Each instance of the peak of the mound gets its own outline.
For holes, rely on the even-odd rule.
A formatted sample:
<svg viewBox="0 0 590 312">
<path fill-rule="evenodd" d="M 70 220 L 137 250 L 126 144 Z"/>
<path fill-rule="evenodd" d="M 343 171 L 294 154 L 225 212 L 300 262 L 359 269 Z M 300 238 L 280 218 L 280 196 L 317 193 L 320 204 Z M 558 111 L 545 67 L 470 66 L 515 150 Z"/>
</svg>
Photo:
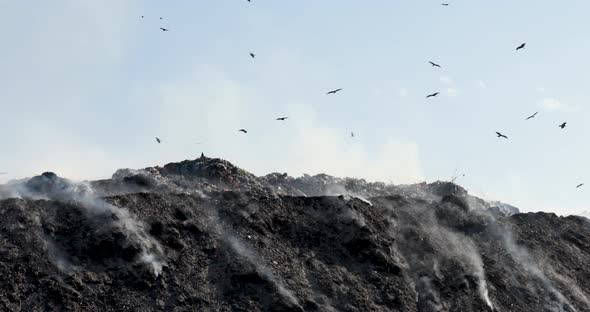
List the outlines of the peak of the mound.
<svg viewBox="0 0 590 312">
<path fill-rule="evenodd" d="M 172 162 L 162 166 L 149 167 L 137 170 L 133 169 L 119 169 L 113 175 L 113 180 L 124 180 L 128 182 L 149 185 L 159 182 L 180 181 L 178 180 L 195 182 L 196 181 L 206 182 L 231 188 L 238 188 L 257 183 L 257 177 L 251 173 L 234 165 L 230 162 L 219 158 L 210 158 L 203 155 L 201 157 L 193 160 L 186 160 L 178 162 Z M 149 179 L 153 180 L 150 183 Z"/>
<path fill-rule="evenodd" d="M 91 193 L 95 196 L 111 196 L 141 192 L 207 194 L 228 191 L 247 192 L 264 196 L 335 196 L 342 195 L 368 199 L 378 197 L 397 195 L 431 202 L 450 201 L 467 209 L 478 209 L 489 210 L 499 216 L 509 216 L 519 212 L 517 208 L 498 202 L 487 202 L 468 194 L 466 189 L 454 183 L 446 181 L 426 182 L 404 185 L 387 184 L 382 182 L 370 182 L 364 179 L 346 177 L 342 178 L 326 174 L 304 175 L 297 178 L 285 173 L 272 173 L 259 177 L 223 159 L 206 157 L 202 154 L 199 158 L 139 169 L 119 169 L 113 174 L 111 179 L 79 183 L 60 177 L 54 173 L 47 172 L 16 185 L 0 187 L 0 198 L 14 197 L 15 187 L 20 195 L 34 195 L 39 197 L 58 198 L 74 194 L 87 194 Z"/>
<path fill-rule="evenodd" d="M 194 160 L 188 160 L 177 162 L 168 163 L 162 167 L 155 167 L 162 176 L 180 176 L 201 178 L 226 183 L 229 185 L 234 185 L 255 180 L 256 176 L 234 165 L 230 162 L 219 158 L 210 158 L 203 156 Z"/>
</svg>

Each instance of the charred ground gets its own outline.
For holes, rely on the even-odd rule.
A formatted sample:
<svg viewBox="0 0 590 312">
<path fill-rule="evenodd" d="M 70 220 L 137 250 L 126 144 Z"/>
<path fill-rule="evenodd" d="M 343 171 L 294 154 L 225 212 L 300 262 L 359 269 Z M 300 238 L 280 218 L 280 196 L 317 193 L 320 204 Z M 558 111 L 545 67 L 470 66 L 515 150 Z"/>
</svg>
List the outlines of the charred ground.
<svg viewBox="0 0 590 312">
<path fill-rule="evenodd" d="M 590 225 L 587 219 L 542 213 L 521 214 L 511 206 L 486 202 L 470 195 L 461 187 L 447 182 L 398 186 L 321 175 L 293 178 L 283 173 L 257 177 L 223 160 L 202 157 L 196 160 L 137 170 L 119 170 L 108 180 L 77 183 L 47 173 L 26 181 L 0 187 L 0 310 L 5 311 L 487 311 L 590 311 Z"/>
</svg>

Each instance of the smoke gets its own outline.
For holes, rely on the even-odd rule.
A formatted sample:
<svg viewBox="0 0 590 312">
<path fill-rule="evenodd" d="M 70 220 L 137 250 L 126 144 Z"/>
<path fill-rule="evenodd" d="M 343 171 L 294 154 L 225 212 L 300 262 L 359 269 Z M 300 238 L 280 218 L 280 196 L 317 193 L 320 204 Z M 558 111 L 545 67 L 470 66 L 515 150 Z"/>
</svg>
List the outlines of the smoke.
<svg viewBox="0 0 590 312">
<path fill-rule="evenodd" d="M 218 215 L 216 210 L 212 210 L 209 215 L 210 221 L 207 223 L 213 227 L 211 230 L 220 235 L 223 242 L 230 247 L 232 251 L 245 259 L 249 263 L 254 266 L 257 273 L 266 280 L 275 286 L 279 294 L 289 301 L 292 305 L 300 306 L 299 302 L 291 290 L 290 291 L 280 277 L 276 276 L 270 268 L 266 265 L 258 254 L 235 234 L 231 231 L 230 227 L 223 224 Z"/>
<path fill-rule="evenodd" d="M 546 298 L 549 302 L 550 306 L 546 307 L 552 310 L 565 311 L 563 306 L 566 306 L 575 312 L 576 310 L 562 293 L 555 287 L 551 281 L 539 267 L 535 262 L 532 257 L 526 249 L 516 243 L 513 237 L 512 232 L 506 229 L 500 229 L 498 226 L 497 230 L 502 238 L 507 251 L 515 262 L 520 265 L 529 273 L 539 280 L 542 284 L 544 288 L 552 294 L 554 298 Z"/>
<path fill-rule="evenodd" d="M 493 311 L 494 306 L 490 297 L 483 262 L 480 254 L 474 242 L 468 237 L 452 230 L 439 223 L 432 206 L 415 206 L 406 206 L 410 211 L 399 211 L 392 210 L 401 220 L 390 219 L 392 235 L 397 236 L 395 249 L 404 257 L 410 272 L 420 305 L 432 308 L 434 312 L 441 310 L 444 304 L 432 283 L 433 277 L 441 281 L 443 277 L 439 270 L 439 262 L 447 260 L 453 260 L 461 264 L 461 267 L 477 280 L 477 289 L 479 297 Z M 449 206 L 444 212 L 447 215 L 462 214 L 463 212 Z"/>
<path fill-rule="evenodd" d="M 563 285 L 570 290 L 570 293 L 586 304 L 590 310 L 590 300 L 586 294 L 576 285 L 576 282 L 571 279 L 556 272 L 554 268 L 550 265 L 546 263 L 545 270 L 549 272 L 547 273 L 557 280 Z"/>
<path fill-rule="evenodd" d="M 111 216 L 114 221 L 111 226 L 121 229 L 128 239 L 138 244 L 141 248 L 140 255 L 137 260 L 149 266 L 157 277 L 161 274 L 163 265 L 161 261 L 162 255 L 162 247 L 148 235 L 142 223 L 136 220 L 127 208 L 117 207 L 96 196 L 92 187 L 86 182 L 77 182 L 61 178 L 52 173 L 44 173 L 43 175 L 32 178 L 24 183 L 5 185 L 0 191 L 0 199 L 9 198 L 23 198 L 35 200 L 43 199 L 77 203 L 81 206 L 86 217 L 93 220 L 102 216 Z M 49 239 L 45 238 L 43 240 L 48 250 L 56 261 L 56 265 L 60 268 L 65 268 L 69 267 L 63 256 Z"/>
<path fill-rule="evenodd" d="M 259 256 L 249 247 L 242 241 L 235 236 L 228 233 L 223 233 L 222 237 L 236 253 L 243 257 L 256 268 L 256 271 L 263 277 L 270 282 L 274 284 L 280 294 L 287 299 L 293 304 L 299 306 L 299 302 L 290 290 L 288 290 L 280 278 L 276 277 L 270 268 L 262 263 Z"/>
<path fill-rule="evenodd" d="M 354 192 L 348 190 L 345 186 L 338 184 L 331 184 L 326 187 L 323 195 L 328 196 L 334 196 L 338 195 L 340 196 L 344 196 L 345 200 L 350 200 L 351 198 L 355 198 L 371 206 L 374 206 L 369 200 L 362 196 Z M 366 221 L 363 215 L 349 207 L 345 205 L 344 209 L 343 216 L 348 219 L 353 220 L 362 227 L 366 226 Z"/>
<path fill-rule="evenodd" d="M 427 276 L 423 276 L 418 279 L 414 287 L 416 294 L 416 301 L 418 305 L 426 305 L 420 310 L 433 311 L 440 311 L 444 310 L 444 306 L 442 304 L 438 293 L 434 289 L 431 278 Z"/>
<path fill-rule="evenodd" d="M 443 246 L 449 257 L 457 257 L 463 260 L 462 262 L 467 265 L 471 272 L 478 280 L 478 291 L 481 298 L 492 310 L 495 310 L 489 296 L 489 292 L 487 286 L 487 281 L 485 277 L 485 272 L 482 260 L 480 254 L 472 240 L 466 236 L 435 225 L 432 229 L 432 238 L 438 241 Z"/>
</svg>

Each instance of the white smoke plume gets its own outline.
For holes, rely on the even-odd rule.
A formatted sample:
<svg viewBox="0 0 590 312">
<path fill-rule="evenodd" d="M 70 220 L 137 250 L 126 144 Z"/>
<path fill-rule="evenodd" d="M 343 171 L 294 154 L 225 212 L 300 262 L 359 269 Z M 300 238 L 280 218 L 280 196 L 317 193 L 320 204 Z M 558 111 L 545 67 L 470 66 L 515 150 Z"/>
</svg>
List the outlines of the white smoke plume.
<svg viewBox="0 0 590 312">
<path fill-rule="evenodd" d="M 101 215 L 109 214 L 115 217 L 114 226 L 121 228 L 128 238 L 138 243 L 141 248 L 141 255 L 138 260 L 152 268 L 153 273 L 157 276 L 161 274 L 163 265 L 161 261 L 162 249 L 158 242 L 148 235 L 142 223 L 136 220 L 126 208 L 117 207 L 96 196 L 94 191 L 90 185 L 86 182 L 78 182 L 60 178 L 55 175 L 44 175 L 28 180 L 28 182 L 34 181 L 41 184 L 40 189 L 36 190 L 31 188 L 27 183 L 23 183 L 8 185 L 1 190 L 0 195 L 0 199 L 8 198 L 45 199 L 79 203 L 83 210 L 87 218 L 91 219 Z M 43 239 L 49 251 L 53 252 L 55 249 L 52 244 L 47 239 Z M 57 261 L 58 267 L 65 268 L 64 262 L 58 259 L 63 259 L 63 257 L 54 257 Z M 44 183 L 47 183 L 47 188 Z"/>
<path fill-rule="evenodd" d="M 552 282 L 545 274 L 535 262 L 527 250 L 523 247 L 517 244 L 514 239 L 511 231 L 504 229 L 500 233 L 507 251 L 515 262 L 523 267 L 528 272 L 538 279 L 542 283 L 543 287 L 553 295 L 557 301 L 556 301 L 551 298 L 546 298 L 549 302 L 548 309 L 560 311 L 564 311 L 564 305 L 571 309 L 569 310 L 576 311 L 576 310 L 562 293 L 554 286 Z"/>
<path fill-rule="evenodd" d="M 268 265 L 265 264 L 263 259 L 246 243 L 241 240 L 237 235 L 233 234 L 229 227 L 224 225 L 220 219 L 216 210 L 210 211 L 208 224 L 214 227 L 210 230 L 221 236 L 222 242 L 225 242 L 231 249 L 234 252 L 248 261 L 255 269 L 258 274 L 269 282 L 273 284 L 279 293 L 293 305 L 300 306 L 299 302 L 291 290 L 290 291 L 280 277 L 275 275 Z"/>
<path fill-rule="evenodd" d="M 562 283 L 560 284 L 570 290 L 570 293 L 586 304 L 587 307 L 590 311 L 590 300 L 587 294 L 577 285 L 575 281 L 563 275 L 558 273 L 550 264 L 544 264 L 544 268 L 551 277 Z"/>
<path fill-rule="evenodd" d="M 478 279 L 478 291 L 481 298 L 489 306 L 491 310 L 495 310 L 490 299 L 487 285 L 487 281 L 485 277 L 485 272 L 482 260 L 480 254 L 472 240 L 466 236 L 435 225 L 433 228 L 432 238 L 439 241 L 447 252 L 449 257 L 457 257 L 463 260 L 463 263 L 467 265 L 472 273 Z"/>
<path fill-rule="evenodd" d="M 222 236 L 224 239 L 234 251 L 247 260 L 247 261 L 255 266 L 257 272 L 267 280 L 274 284 L 280 294 L 287 299 L 294 305 L 299 305 L 297 298 L 293 294 L 285 285 L 280 278 L 276 277 L 269 267 L 263 264 L 259 256 L 255 252 L 236 236 L 226 233 Z"/>
<path fill-rule="evenodd" d="M 441 225 L 435 215 L 434 211 L 427 206 L 414 206 L 411 213 L 421 221 L 417 224 L 410 224 L 406 222 L 400 222 L 390 218 L 392 235 L 397 237 L 395 249 L 404 257 L 411 275 L 414 279 L 413 283 L 416 291 L 425 293 L 417 293 L 417 299 L 423 299 L 432 307 L 442 307 L 445 303 L 440 300 L 436 290 L 432 286 L 429 280 L 424 280 L 421 272 L 426 272 L 431 269 L 436 277 L 440 278 L 438 267 L 439 260 L 436 258 L 436 254 L 425 252 L 427 246 L 433 246 L 437 251 L 442 252 L 442 258 L 453 259 L 462 264 L 464 270 L 468 272 L 477 279 L 478 295 L 493 312 L 494 306 L 490 297 L 483 262 L 475 243 L 468 237 L 460 233 L 455 232 Z M 405 232 L 410 233 L 416 241 L 418 245 L 399 239 Z M 419 244 L 424 243 L 424 247 Z"/>
</svg>

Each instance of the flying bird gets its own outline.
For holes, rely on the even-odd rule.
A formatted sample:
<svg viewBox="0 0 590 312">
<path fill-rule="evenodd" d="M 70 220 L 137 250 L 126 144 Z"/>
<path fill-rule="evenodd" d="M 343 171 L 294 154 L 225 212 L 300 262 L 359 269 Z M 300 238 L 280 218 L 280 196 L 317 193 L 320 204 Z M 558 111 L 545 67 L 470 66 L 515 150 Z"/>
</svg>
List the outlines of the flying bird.
<svg viewBox="0 0 590 312">
<path fill-rule="evenodd" d="M 580 184 L 575 187 L 578 188 L 579 188 L 583 186 L 585 184 L 583 183 Z"/>
<path fill-rule="evenodd" d="M 445 6 L 449 6 L 449 3 L 443 3 L 440 5 Z"/>
<path fill-rule="evenodd" d="M 326 93 L 326 94 L 330 95 L 328 94 L 335 94 L 340 91 L 342 90 L 342 88 L 338 88 L 338 89 L 333 90 Z"/>
<path fill-rule="evenodd" d="M 283 121 L 289 118 L 290 117 L 278 117 L 280 118 L 276 118 L 276 120 L 281 121 Z"/>
<path fill-rule="evenodd" d="M 143 14 L 141 17 L 142 18 L 144 18 Z"/>
<path fill-rule="evenodd" d="M 243 129 L 239 129 L 238 131 L 245 133 L 247 133 L 247 130 Z"/>
<path fill-rule="evenodd" d="M 160 27 L 160 31 L 161 30 L 164 32 L 170 31 L 168 30 L 170 29 Z"/>
<path fill-rule="evenodd" d="M 426 98 L 435 97 L 439 95 L 440 93 L 441 92 L 437 92 L 430 94 L 426 96 Z"/>
<path fill-rule="evenodd" d="M 535 112 L 535 113 L 525 119 L 528 120 L 534 118 L 535 118 L 538 113 L 539 112 Z"/>
<path fill-rule="evenodd" d="M 564 129 L 566 126 L 567 122 L 565 122 L 561 124 L 558 126 L 562 129 Z"/>
<path fill-rule="evenodd" d="M 161 20 L 164 18 L 160 17 L 158 18 Z"/>
<path fill-rule="evenodd" d="M 434 67 L 438 67 L 441 68 L 441 66 L 440 65 L 435 63 L 431 61 L 428 62 Z"/>
<path fill-rule="evenodd" d="M 162 143 L 161 142 L 161 139 L 160 139 L 157 137 L 155 138 L 158 144 Z"/>
<path fill-rule="evenodd" d="M 351 137 L 355 137 L 355 136 L 354 132 L 351 132 L 350 135 Z"/>
<path fill-rule="evenodd" d="M 503 138 L 507 139 L 509 138 L 505 135 L 499 132 L 496 132 L 498 138 Z"/>
<path fill-rule="evenodd" d="M 525 48 L 526 44 L 527 43 L 523 43 L 516 48 L 517 51 L 521 49 Z"/>
<path fill-rule="evenodd" d="M 250 57 L 254 59 L 256 56 L 254 53 L 249 53 L 249 55 L 252 56 Z"/>
</svg>

